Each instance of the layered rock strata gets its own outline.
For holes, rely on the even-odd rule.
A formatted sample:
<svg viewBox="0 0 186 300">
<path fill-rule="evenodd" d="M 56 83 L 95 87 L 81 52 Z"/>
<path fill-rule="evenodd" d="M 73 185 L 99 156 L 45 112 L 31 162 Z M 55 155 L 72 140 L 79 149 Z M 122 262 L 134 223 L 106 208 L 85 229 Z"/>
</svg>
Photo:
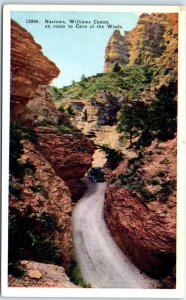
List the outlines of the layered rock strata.
<svg viewBox="0 0 186 300">
<path fill-rule="evenodd" d="M 124 36 L 117 30 L 115 31 L 109 40 L 105 52 L 105 60 L 104 71 L 108 72 L 112 71 L 113 67 L 117 63 L 121 66 L 137 64 L 149 64 L 157 63 L 158 61 L 166 67 L 174 69 L 178 68 L 177 67 L 177 55 L 178 21 L 178 15 L 175 13 L 164 14 L 162 13 L 154 13 L 152 14 L 142 14 L 139 18 L 138 22 L 134 29 L 130 31 L 125 33 Z"/>
<path fill-rule="evenodd" d="M 11 119 L 13 120 L 19 116 L 21 116 L 28 101 L 32 99 L 39 84 L 48 84 L 53 79 L 59 75 L 59 70 L 53 62 L 43 55 L 41 46 L 35 42 L 33 37 L 28 31 L 12 20 L 11 23 Z"/>
<path fill-rule="evenodd" d="M 141 270 L 146 272 L 154 277 L 164 278 L 170 274 L 175 272 L 176 252 L 176 190 L 175 186 L 176 182 L 176 139 L 162 143 L 156 144 L 154 141 L 143 159 L 134 157 L 124 161 L 120 165 L 113 173 L 112 179 L 115 183 L 110 184 L 106 192 L 106 197 L 104 209 L 104 215 L 109 228 L 116 241 L 121 248 Z M 171 278 L 164 280 L 165 288 L 175 288 L 175 274 Z M 129 175 L 122 179 L 123 174 Z M 132 173 L 130 179 L 129 169 Z"/>
<path fill-rule="evenodd" d="M 10 195 L 9 203 L 10 211 L 18 221 L 21 226 L 26 227 L 28 223 L 32 224 L 32 229 L 34 232 L 35 236 L 40 236 L 40 234 L 45 232 L 47 236 L 45 217 L 46 215 L 46 221 L 51 217 L 51 223 L 53 219 L 52 231 L 48 230 L 48 238 L 51 238 L 57 248 L 57 256 L 56 261 L 59 265 L 63 265 L 68 270 L 70 269 L 72 258 L 71 213 L 72 215 L 71 199 L 69 190 L 62 179 L 57 176 L 52 167 L 43 155 L 36 149 L 35 145 L 27 141 L 23 141 L 23 153 L 19 161 L 22 164 L 27 164 L 34 167 L 34 173 L 28 170 L 26 175 L 24 176 L 23 183 L 19 184 L 20 194 L 18 198 L 11 194 Z M 18 255 L 22 255 L 22 258 L 30 259 L 34 259 L 35 255 L 35 250 L 31 248 L 23 236 L 21 241 L 22 234 L 18 232 L 17 241 L 19 240 L 24 250 Z M 18 184 L 17 180 L 13 176 L 13 184 L 14 186 Z"/>
<path fill-rule="evenodd" d="M 60 113 L 56 110 L 51 94 L 47 90 L 47 84 L 59 74 L 59 70 L 54 63 L 42 54 L 41 46 L 36 44 L 31 34 L 12 20 L 11 25 L 11 120 L 12 124 L 11 139 L 11 172 L 10 176 L 9 219 L 10 223 L 9 230 L 9 256 L 11 269 L 14 261 L 20 259 L 35 260 L 45 263 L 53 263 L 64 267 L 68 273 L 71 269 L 73 260 L 71 223 L 72 205 L 72 193 L 77 199 L 83 191 L 80 179 L 91 165 L 93 153 L 95 149 L 93 143 L 73 128 L 66 114 Z M 10 276 L 10 286 L 32 286 L 33 282 L 29 282 L 17 281 Z M 44 286 L 53 285 L 59 287 L 63 287 L 63 282 L 55 284 L 51 277 L 35 286 Z M 66 129 L 72 130 L 72 134 L 65 134 L 59 131 L 60 124 Z M 73 287 L 67 281 L 67 287 Z M 70 188 L 70 193 L 67 183 Z"/>
<path fill-rule="evenodd" d="M 72 201 L 77 201 L 82 195 L 85 190 L 85 186 L 80 180 L 85 174 L 87 170 L 91 167 L 93 158 L 93 154 L 95 150 L 95 147 L 92 141 L 89 141 L 84 135 L 80 133 L 72 134 L 62 134 L 54 127 L 45 127 L 40 126 L 40 127 L 35 128 L 35 130 L 39 139 L 39 147 L 40 151 L 46 158 L 50 163 L 58 176 L 64 180 L 70 191 L 72 196 Z"/>
</svg>

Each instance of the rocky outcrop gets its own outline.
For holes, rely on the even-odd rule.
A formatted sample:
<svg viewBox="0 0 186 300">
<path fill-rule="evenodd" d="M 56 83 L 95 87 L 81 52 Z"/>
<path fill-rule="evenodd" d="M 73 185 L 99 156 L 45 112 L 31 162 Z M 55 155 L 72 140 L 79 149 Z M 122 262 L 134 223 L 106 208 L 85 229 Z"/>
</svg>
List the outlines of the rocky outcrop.
<svg viewBox="0 0 186 300">
<path fill-rule="evenodd" d="M 129 55 L 130 44 L 127 35 L 127 31 L 124 36 L 122 35 L 121 34 L 119 30 L 115 30 L 108 42 L 105 52 L 105 59 L 104 72 L 108 72 L 112 71 L 116 63 L 121 66 L 122 65 L 126 65 L 129 63 L 129 59 L 130 53 Z"/>
<path fill-rule="evenodd" d="M 151 14 L 142 14 L 139 18 L 138 22 L 134 29 L 130 31 L 125 33 L 123 37 L 117 29 L 113 34 L 108 42 L 105 52 L 105 62 L 104 71 L 108 72 L 112 71 L 113 67 L 117 63 L 121 66 L 127 65 L 140 64 L 149 64 L 158 63 L 158 62 L 168 68 L 172 68 L 174 71 L 177 67 L 177 55 L 178 23 L 178 15 L 173 13 L 168 14 L 158 13 Z"/>
<path fill-rule="evenodd" d="M 102 91 L 97 93 L 92 97 L 83 97 L 76 99 L 63 96 L 62 100 L 58 104 L 60 109 L 61 105 L 66 111 L 70 106 L 74 114 L 69 116 L 72 124 L 79 129 L 90 139 L 96 144 L 109 144 L 111 147 L 118 148 L 120 144 L 119 137 L 116 128 L 117 117 L 117 113 L 121 106 L 124 97 L 119 97 L 108 91 Z M 102 166 L 105 160 L 103 153 L 101 153 L 99 149 L 97 149 L 94 156 L 94 166 Z"/>
<path fill-rule="evenodd" d="M 87 139 L 83 134 L 79 133 L 66 134 L 62 134 L 54 127 L 45 127 L 40 126 L 40 127 L 35 128 L 35 130 L 39 139 L 38 142 L 40 151 L 46 158 L 50 163 L 58 176 L 64 180 L 70 191 L 72 196 L 72 201 L 77 201 L 82 195 L 85 190 L 85 186 L 80 180 L 91 166 L 95 149 L 93 142 Z"/>
<path fill-rule="evenodd" d="M 27 104 L 22 122 L 23 124 L 28 125 L 32 124 L 37 135 L 38 139 L 38 143 L 37 147 L 39 150 L 51 165 L 58 176 L 63 179 L 70 190 L 72 199 L 73 201 L 77 201 L 81 197 L 85 190 L 85 184 L 80 180 L 91 166 L 93 158 L 93 154 L 96 148 L 92 141 L 72 127 L 69 116 L 65 113 L 59 112 L 56 108 L 51 95 L 46 86 L 40 84 L 34 96 Z M 61 126 L 68 131 L 60 131 Z"/>
<path fill-rule="evenodd" d="M 95 97 L 90 97 L 77 99 L 63 98 L 61 102 L 65 109 L 71 106 L 75 116 L 71 115 L 71 122 L 75 125 L 80 129 L 86 134 L 93 129 L 95 131 L 104 130 L 104 127 L 101 126 L 113 126 L 116 122 L 116 115 L 120 107 L 120 103 L 118 98 L 109 91 L 103 91 L 97 93 Z"/>
<path fill-rule="evenodd" d="M 113 173 L 112 178 L 107 190 L 104 211 L 105 219 L 112 234 L 118 244 L 121 248 L 141 270 L 157 278 L 164 278 L 171 273 L 175 265 L 176 257 L 176 183 L 176 139 L 159 144 L 154 141 L 151 146 L 143 157 L 139 156 L 132 157 L 127 160 L 127 157 Z M 171 288 L 175 287 L 175 274 L 166 280 L 164 279 L 164 283 L 166 287 Z"/>
<path fill-rule="evenodd" d="M 59 70 L 54 63 L 50 61 L 47 57 L 43 55 L 41 46 L 35 42 L 31 34 L 12 19 L 11 24 L 11 119 L 13 120 L 22 114 L 26 105 L 28 101 L 32 99 L 39 84 L 47 84 L 53 79 L 59 75 Z"/>
<path fill-rule="evenodd" d="M 10 241 L 10 249 L 16 238 L 16 243 L 19 244 L 22 249 L 19 254 L 19 259 L 36 259 L 44 262 L 48 260 L 64 266 L 68 270 L 70 269 L 72 258 L 71 216 L 72 212 L 71 199 L 69 190 L 62 179 L 57 176 L 49 163 L 43 155 L 36 149 L 35 145 L 27 141 L 23 141 L 23 153 L 19 160 L 20 163 L 27 166 L 26 173 L 21 184 L 17 177 L 13 176 L 11 184 L 13 188 L 10 195 L 9 208 L 10 206 L 11 220 L 15 220 L 11 225 L 18 227 L 22 232 L 17 231 Z M 46 243 L 46 247 L 50 248 L 49 252 L 53 253 L 53 257 L 47 254 L 39 252 L 41 244 L 45 245 L 48 236 L 49 244 Z M 19 189 L 19 195 L 14 195 L 15 188 Z M 30 238 L 28 232 L 31 232 Z M 39 240 L 37 246 L 37 238 Z"/>
<path fill-rule="evenodd" d="M 9 287 L 30 287 L 57 288 L 77 288 L 79 287 L 70 282 L 68 277 L 66 276 L 64 268 L 55 265 L 49 264 L 47 264 L 23 260 L 25 261 L 20 261 L 20 268 L 24 273 L 24 275 L 20 278 L 16 278 L 11 275 L 9 275 L 8 281 Z"/>
<path fill-rule="evenodd" d="M 24 115 L 23 117 L 22 115 L 22 121 L 25 125 L 30 126 L 31 124 L 34 128 L 35 127 L 42 124 L 48 125 L 50 124 L 57 125 L 58 123 L 59 115 L 56 109 L 52 96 L 48 90 L 46 85 L 39 85 L 35 92 L 34 96 L 28 103 L 25 108 Z"/>
</svg>

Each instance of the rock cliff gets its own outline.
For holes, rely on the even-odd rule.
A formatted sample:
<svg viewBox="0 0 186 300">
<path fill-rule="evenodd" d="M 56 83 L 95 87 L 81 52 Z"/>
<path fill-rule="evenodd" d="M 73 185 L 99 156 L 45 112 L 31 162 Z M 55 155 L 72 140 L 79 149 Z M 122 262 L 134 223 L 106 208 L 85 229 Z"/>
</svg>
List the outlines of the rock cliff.
<svg viewBox="0 0 186 300">
<path fill-rule="evenodd" d="M 9 203 L 10 211 L 10 226 L 15 227 L 12 236 L 9 242 L 10 252 L 15 242 L 20 246 L 20 251 L 17 258 L 22 259 L 34 259 L 45 262 L 57 263 L 64 266 L 68 270 L 70 269 L 72 258 L 71 216 L 72 212 L 71 199 L 69 190 L 63 181 L 55 173 L 52 167 L 42 154 L 36 149 L 36 145 L 26 140 L 22 140 L 23 148 L 23 153 L 19 159 L 19 163 L 26 168 L 22 183 L 18 176 L 13 175 L 11 181 L 10 199 Z M 43 248 L 47 246 L 51 254 L 46 252 L 48 251 Z"/>
<path fill-rule="evenodd" d="M 12 120 L 13 120 L 22 114 L 25 107 L 28 101 L 32 99 L 39 84 L 48 84 L 53 79 L 58 76 L 60 71 L 53 62 L 43 55 L 41 46 L 35 42 L 31 34 L 12 19 L 11 24 L 11 116 Z"/>
<path fill-rule="evenodd" d="M 111 182 L 107 190 L 104 211 L 105 218 L 109 228 L 116 241 L 121 248 L 139 268 L 154 277 L 164 278 L 170 274 L 174 268 L 176 259 L 175 252 L 176 254 L 176 139 L 161 143 L 153 142 L 149 149 L 143 156 L 134 156 L 124 160 L 115 171 L 113 171 Z M 175 288 L 175 273 L 169 283 L 165 284 L 166 288 Z"/>
<path fill-rule="evenodd" d="M 40 152 L 43 154 L 50 163 L 58 176 L 64 180 L 70 191 L 73 201 L 77 201 L 82 195 L 85 190 L 85 186 L 80 180 L 91 166 L 92 165 L 93 155 L 95 148 L 94 144 L 86 138 L 83 134 L 79 133 L 73 134 L 62 134 L 54 127 L 37 127 L 35 130 L 37 134 Z"/>
<path fill-rule="evenodd" d="M 60 109 L 62 106 L 65 111 L 70 107 L 73 113 L 69 115 L 71 123 L 75 126 L 84 134 L 91 140 L 96 144 L 100 144 L 109 143 L 113 147 L 118 148 L 120 144 L 118 135 L 116 129 L 117 117 L 117 113 L 121 107 L 122 97 L 115 95 L 115 94 L 105 90 L 97 92 L 91 97 L 77 97 L 77 98 L 72 95 L 69 96 L 69 91 L 68 95 L 64 93 L 61 101 L 57 101 L 57 107 Z M 97 166 L 102 165 L 104 160 L 103 154 L 98 150 L 96 150 L 94 158 L 94 165 Z"/>
<path fill-rule="evenodd" d="M 104 71 L 108 72 L 112 71 L 113 67 L 117 63 L 121 66 L 137 64 L 149 64 L 157 63 L 159 60 L 165 66 L 171 68 L 176 68 L 177 61 L 177 56 L 175 55 L 177 51 L 178 25 L 178 14 L 172 14 L 154 13 L 152 14 L 142 14 L 139 18 L 138 22 L 134 29 L 130 31 L 125 33 L 124 36 L 117 30 L 115 31 L 109 40 L 105 52 L 105 60 Z"/>
<path fill-rule="evenodd" d="M 37 135 L 38 139 L 38 144 L 37 146 L 39 150 L 50 163 L 58 176 L 63 179 L 70 190 L 73 201 L 77 201 L 82 195 L 85 190 L 85 186 L 80 180 L 91 166 L 93 158 L 93 154 L 96 148 L 92 141 L 91 141 L 74 127 L 73 128 L 69 116 L 65 113 L 58 112 L 56 108 L 50 93 L 45 85 L 39 85 L 33 98 L 28 103 L 25 110 L 24 120 L 22 121 L 25 125 L 32 124 Z M 77 124 L 75 119 L 74 126 Z"/>
<path fill-rule="evenodd" d="M 40 45 L 36 44 L 31 34 L 12 20 L 11 25 L 11 122 L 10 145 L 10 171 L 9 222 L 9 253 L 10 271 L 14 266 L 15 261 L 23 259 L 32 260 L 44 263 L 57 264 L 64 267 L 67 272 L 71 271 L 73 259 L 71 222 L 72 206 L 72 198 L 76 200 L 83 192 L 85 188 L 80 179 L 91 166 L 93 154 L 95 150 L 94 144 L 72 126 L 67 115 L 56 110 L 51 93 L 47 90 L 47 84 L 59 74 L 59 69 L 42 53 Z M 11 278 L 10 285 L 21 284 Z M 28 286 L 32 286 L 32 282 L 28 282 Z M 67 281 L 67 287 L 72 287 Z"/>
<path fill-rule="evenodd" d="M 129 55 L 130 47 L 130 43 L 128 38 L 128 34 L 126 31 L 124 36 L 122 36 L 119 30 L 115 30 L 108 42 L 105 52 L 105 59 L 104 72 L 111 72 L 117 62 L 118 65 L 126 65 L 129 63 L 129 59 L 130 53 Z"/>
<path fill-rule="evenodd" d="M 125 154 L 124 160 L 114 172 L 113 170 L 106 194 L 104 210 L 104 216 L 110 230 L 119 246 L 131 259 L 139 268 L 154 277 L 161 278 L 165 288 L 175 288 L 176 237 L 176 138 L 172 138 L 176 135 L 176 128 L 170 141 L 167 135 L 166 141 L 162 142 L 155 140 L 148 146 L 142 147 L 143 149 L 132 152 L 129 147 L 124 150 Z M 109 41 L 105 51 L 105 62 L 104 71 L 109 74 L 117 64 L 121 69 L 119 72 L 123 78 L 123 83 L 127 85 L 130 78 L 129 91 L 137 86 L 137 81 L 133 80 L 128 76 L 127 71 L 135 67 L 138 72 L 138 78 L 140 78 L 140 72 L 143 67 L 147 68 L 147 80 L 141 85 L 141 89 L 130 94 L 127 89 L 125 90 L 128 100 L 129 106 L 135 101 L 138 103 L 143 102 L 153 106 L 156 100 L 158 88 L 160 90 L 159 115 L 163 104 L 164 96 L 166 100 L 166 117 L 162 115 L 161 118 L 168 118 L 168 116 L 172 121 L 175 115 L 171 117 L 171 113 L 175 108 L 174 102 L 171 102 L 171 91 L 176 95 L 177 70 L 178 32 L 178 14 L 168 14 L 156 13 L 154 14 L 142 14 L 139 18 L 138 22 L 134 29 L 122 35 L 118 30 L 114 32 Z M 163 96 L 163 91 L 164 87 L 169 87 L 168 93 Z M 168 113 L 168 106 L 169 100 L 172 106 Z M 130 126 L 130 115 L 129 118 L 129 128 Z"/>
</svg>

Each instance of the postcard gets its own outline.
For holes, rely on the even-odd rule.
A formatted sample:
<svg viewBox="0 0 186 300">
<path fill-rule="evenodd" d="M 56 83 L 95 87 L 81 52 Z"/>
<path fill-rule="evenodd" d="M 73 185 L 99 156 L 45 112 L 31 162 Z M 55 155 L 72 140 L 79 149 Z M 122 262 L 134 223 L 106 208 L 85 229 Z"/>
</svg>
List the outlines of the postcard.
<svg viewBox="0 0 186 300">
<path fill-rule="evenodd" d="M 185 11 L 183 7 L 143 6 L 25 5 L 5 5 L 3 17 L 3 130 L 2 177 L 3 181 L 2 200 L 2 296 L 32 297 L 57 297 L 171 298 L 182 297 L 184 275 L 183 265 L 185 174 L 185 48 Z"/>
</svg>

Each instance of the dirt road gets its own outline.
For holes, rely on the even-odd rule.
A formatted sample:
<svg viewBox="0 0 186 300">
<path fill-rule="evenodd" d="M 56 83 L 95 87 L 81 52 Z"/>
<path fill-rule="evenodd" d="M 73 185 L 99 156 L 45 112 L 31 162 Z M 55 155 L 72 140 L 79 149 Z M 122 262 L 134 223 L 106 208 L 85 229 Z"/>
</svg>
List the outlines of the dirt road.
<svg viewBox="0 0 186 300">
<path fill-rule="evenodd" d="M 109 232 L 105 223 L 103 216 L 104 195 L 106 187 L 106 183 L 93 183 L 88 180 L 90 179 L 85 179 L 88 189 L 81 200 L 77 204 L 73 213 L 73 239 L 75 252 L 77 260 L 83 276 L 86 282 L 97 288 L 156 288 L 158 285 L 158 281 L 151 279 L 146 275 L 141 273 L 137 267 L 133 265 L 116 244 Z"/>
</svg>

